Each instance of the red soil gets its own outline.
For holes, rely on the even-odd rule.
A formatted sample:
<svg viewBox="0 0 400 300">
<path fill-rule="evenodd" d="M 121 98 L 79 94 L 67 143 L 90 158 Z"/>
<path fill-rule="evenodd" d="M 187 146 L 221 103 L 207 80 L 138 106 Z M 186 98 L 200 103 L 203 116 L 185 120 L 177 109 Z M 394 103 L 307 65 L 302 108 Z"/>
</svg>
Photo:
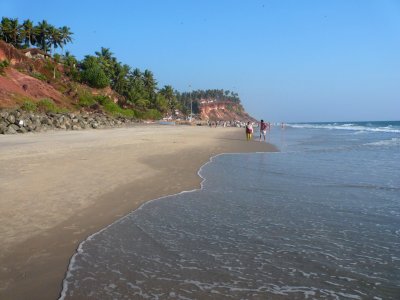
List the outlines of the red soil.
<svg viewBox="0 0 400 300">
<path fill-rule="evenodd" d="M 62 103 L 64 98 L 63 94 L 58 91 L 49 84 L 45 82 L 22 73 L 11 67 L 7 67 L 4 75 L 0 76 L 0 108 L 14 107 L 18 105 L 24 98 L 28 98 L 33 101 L 48 98 L 57 103 Z"/>
</svg>

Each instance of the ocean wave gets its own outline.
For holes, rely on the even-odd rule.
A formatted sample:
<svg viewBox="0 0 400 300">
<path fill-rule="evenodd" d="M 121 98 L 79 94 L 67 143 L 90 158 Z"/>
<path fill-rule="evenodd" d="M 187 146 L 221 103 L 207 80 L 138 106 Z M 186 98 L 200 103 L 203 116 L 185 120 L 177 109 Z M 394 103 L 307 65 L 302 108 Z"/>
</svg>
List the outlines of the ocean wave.
<svg viewBox="0 0 400 300">
<path fill-rule="evenodd" d="M 357 133 L 364 132 L 379 132 L 396 133 L 400 133 L 400 127 L 391 125 L 385 126 L 375 126 L 370 123 L 364 124 L 366 125 L 354 123 L 315 123 L 316 124 L 310 123 L 299 123 L 297 124 L 287 124 L 288 127 L 296 128 L 313 129 L 318 129 L 341 130 L 349 130 L 359 132 Z"/>
<path fill-rule="evenodd" d="M 382 140 L 378 141 L 369 143 L 364 144 L 364 145 L 369 146 L 389 146 L 400 145 L 400 138 L 394 138 L 390 139 Z"/>
</svg>

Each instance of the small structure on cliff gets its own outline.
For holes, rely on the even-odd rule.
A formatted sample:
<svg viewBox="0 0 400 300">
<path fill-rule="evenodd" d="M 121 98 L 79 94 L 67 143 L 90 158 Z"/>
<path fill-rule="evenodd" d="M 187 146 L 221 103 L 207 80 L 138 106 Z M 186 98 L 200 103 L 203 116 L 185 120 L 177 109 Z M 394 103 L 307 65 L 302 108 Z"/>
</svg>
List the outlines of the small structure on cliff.
<svg viewBox="0 0 400 300">
<path fill-rule="evenodd" d="M 43 51 L 39 49 L 35 48 L 27 48 L 29 49 L 25 49 L 21 50 L 27 58 L 28 57 L 34 59 L 42 59 L 49 58 L 50 56 L 50 55 Z"/>
</svg>

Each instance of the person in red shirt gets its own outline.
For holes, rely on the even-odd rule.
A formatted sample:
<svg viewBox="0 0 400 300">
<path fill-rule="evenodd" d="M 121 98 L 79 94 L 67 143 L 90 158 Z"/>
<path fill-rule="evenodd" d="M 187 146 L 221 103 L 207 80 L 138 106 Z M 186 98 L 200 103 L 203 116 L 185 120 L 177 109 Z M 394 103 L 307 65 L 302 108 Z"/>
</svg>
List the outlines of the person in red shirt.
<svg viewBox="0 0 400 300">
<path fill-rule="evenodd" d="M 265 142 L 266 140 L 266 135 L 267 127 L 268 127 L 267 123 L 264 122 L 264 120 L 261 120 L 260 127 L 259 125 L 260 131 L 260 135 L 259 140 L 260 142 L 263 136 L 264 140 Z"/>
</svg>

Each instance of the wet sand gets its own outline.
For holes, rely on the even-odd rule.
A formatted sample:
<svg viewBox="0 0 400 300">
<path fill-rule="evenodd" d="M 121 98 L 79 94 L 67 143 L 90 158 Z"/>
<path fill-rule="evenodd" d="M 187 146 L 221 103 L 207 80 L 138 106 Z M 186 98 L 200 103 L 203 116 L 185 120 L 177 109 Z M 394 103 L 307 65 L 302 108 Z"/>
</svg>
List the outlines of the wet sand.
<svg viewBox="0 0 400 300">
<path fill-rule="evenodd" d="M 255 141 L 246 142 L 244 129 L 150 125 L 127 128 L 70 132 L 55 132 L 9 136 L 0 136 L 0 241 L 0 299 L 57 299 L 61 290 L 62 281 L 70 259 L 80 242 L 88 236 L 137 208 L 146 201 L 185 190 L 199 188 L 201 180 L 197 173 L 200 167 L 213 156 L 220 153 L 259 152 L 276 151 L 273 145 Z"/>
</svg>

